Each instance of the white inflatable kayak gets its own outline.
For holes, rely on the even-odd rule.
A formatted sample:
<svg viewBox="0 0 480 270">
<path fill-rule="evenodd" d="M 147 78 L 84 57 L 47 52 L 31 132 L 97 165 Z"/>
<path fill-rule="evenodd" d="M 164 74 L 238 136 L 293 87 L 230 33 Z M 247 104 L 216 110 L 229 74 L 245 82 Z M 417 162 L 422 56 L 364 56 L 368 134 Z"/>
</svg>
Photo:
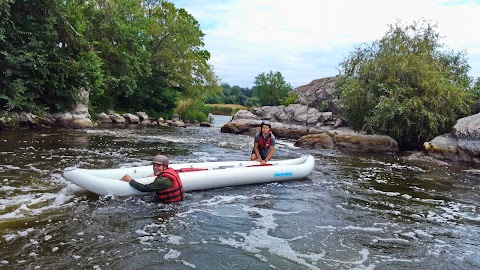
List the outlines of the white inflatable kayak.
<svg viewBox="0 0 480 270">
<path fill-rule="evenodd" d="M 178 171 L 184 187 L 185 191 L 201 190 L 241 185 L 253 184 L 301 179 L 307 177 L 312 171 L 314 167 L 314 156 L 308 155 L 300 158 L 270 162 L 264 165 L 259 165 L 259 162 L 253 161 L 240 161 L 170 164 L 170 167 Z M 153 166 L 147 166 L 111 169 L 84 169 L 72 167 L 64 170 L 63 176 L 69 181 L 87 190 L 100 195 L 111 195 L 120 196 L 141 195 L 146 194 L 133 188 L 126 182 L 119 179 L 126 174 L 130 175 L 137 181 L 144 184 L 152 183 L 155 177 L 146 177 L 153 173 Z"/>
</svg>

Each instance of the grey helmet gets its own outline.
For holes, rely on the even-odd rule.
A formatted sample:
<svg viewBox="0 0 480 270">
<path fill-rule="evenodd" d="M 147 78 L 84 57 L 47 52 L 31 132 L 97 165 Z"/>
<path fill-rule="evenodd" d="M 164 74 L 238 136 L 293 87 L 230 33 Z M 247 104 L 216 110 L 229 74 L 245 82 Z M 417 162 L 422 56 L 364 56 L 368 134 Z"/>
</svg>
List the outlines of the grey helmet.
<svg viewBox="0 0 480 270">
<path fill-rule="evenodd" d="M 265 126 L 263 125 L 267 125 L 271 130 L 271 123 L 268 121 L 264 120 L 261 124 L 260 127 Z"/>
<path fill-rule="evenodd" d="M 152 158 L 152 162 L 157 164 L 161 164 L 168 167 L 169 163 L 169 160 L 166 156 L 162 155 L 157 155 Z"/>
</svg>

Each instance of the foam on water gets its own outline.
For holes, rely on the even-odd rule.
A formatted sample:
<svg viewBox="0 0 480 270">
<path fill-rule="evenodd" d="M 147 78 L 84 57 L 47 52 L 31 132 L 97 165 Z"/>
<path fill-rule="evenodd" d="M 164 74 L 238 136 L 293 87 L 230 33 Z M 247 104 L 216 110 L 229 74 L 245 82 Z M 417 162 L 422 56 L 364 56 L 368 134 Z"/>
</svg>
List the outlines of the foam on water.
<svg viewBox="0 0 480 270">
<path fill-rule="evenodd" d="M 14 219 L 40 215 L 45 212 L 55 210 L 61 207 L 68 206 L 71 201 L 75 198 L 75 193 L 83 190 L 83 189 L 69 182 L 65 181 L 61 175 L 53 173 L 51 179 L 53 182 L 66 183 L 66 186 L 56 193 L 48 192 L 39 192 L 31 187 L 22 186 L 18 187 L 9 186 L 5 185 L 0 188 L 0 191 L 4 191 L 8 193 L 17 194 L 8 196 L 5 198 L 0 198 L 0 210 L 4 210 L 8 208 L 9 212 L 0 215 L 0 221 L 3 220 Z M 8 180 L 3 182 L 9 182 Z"/>
<path fill-rule="evenodd" d="M 178 258 L 181 254 L 180 252 L 176 250 L 171 249 L 162 257 L 167 260 L 169 259 L 173 259 Z"/>
<path fill-rule="evenodd" d="M 3 250 L 5 258 L 0 259 L 0 266 L 15 266 L 26 269 L 54 267 L 53 259 L 67 269 L 84 266 L 92 269 L 128 268 L 164 260 L 178 268 L 205 268 L 213 254 L 221 254 L 212 267 L 225 267 L 242 265 L 254 269 L 256 264 L 264 268 L 340 269 L 413 268 L 425 265 L 433 269 L 446 265 L 466 269 L 470 266 L 478 266 L 478 247 L 472 239 L 478 240 L 478 229 L 480 218 L 476 194 L 469 186 L 475 179 L 460 179 L 455 173 L 443 172 L 437 174 L 413 165 L 404 165 L 399 161 L 378 161 L 367 155 L 350 157 L 335 151 L 297 149 L 291 142 L 278 140 L 278 158 L 298 155 L 304 152 L 314 154 L 317 162 L 314 172 L 306 181 L 233 188 L 188 193 L 186 201 L 178 205 L 165 206 L 154 202 L 151 198 L 130 197 L 95 196 L 62 178 L 62 169 L 69 166 L 93 168 L 105 168 L 149 165 L 151 155 L 164 149 L 174 163 L 228 160 L 240 157 L 248 159 L 253 142 L 253 136 L 222 134 L 206 129 L 187 129 L 173 131 L 169 129 L 154 132 L 129 130 L 94 130 L 76 131 L 74 136 L 52 135 L 52 144 L 44 144 L 37 138 L 18 142 L 21 146 L 14 150 L 0 152 L 3 159 L 0 169 L 1 175 L 0 220 L 7 228 L 0 239 L 9 245 L 20 244 L 22 251 Z M 121 257 L 129 262 L 125 265 L 112 263 L 110 258 Z M 12 156 L 18 163 L 10 163 Z"/>
<path fill-rule="evenodd" d="M 180 245 L 182 242 L 183 237 L 182 239 L 182 237 L 174 235 L 170 235 L 166 238 L 168 238 L 167 243 L 176 245 Z"/>
<path fill-rule="evenodd" d="M 197 162 L 214 162 L 219 161 L 218 157 L 216 156 L 211 155 L 210 153 L 204 152 L 195 151 L 191 154 L 195 157 L 190 160 Z"/>
<path fill-rule="evenodd" d="M 385 162 L 380 160 L 368 160 L 368 162 L 372 164 L 376 164 L 384 166 L 384 168 L 387 168 L 399 170 L 405 170 L 419 172 L 425 172 L 427 171 L 417 166 L 409 165 L 404 165 L 402 164 Z M 385 169 L 376 168 L 380 171 L 382 171 Z"/>
<path fill-rule="evenodd" d="M 382 228 L 370 227 L 360 227 L 348 225 L 349 226 L 339 227 L 335 227 L 330 225 L 328 226 L 315 226 L 315 228 L 330 230 L 334 231 L 337 230 L 353 230 L 369 232 L 384 232 L 384 229 Z"/>
<path fill-rule="evenodd" d="M 325 251 L 307 253 L 298 251 L 293 247 L 295 242 L 309 236 L 305 235 L 289 239 L 278 237 L 272 235 L 279 225 L 276 221 L 278 216 L 285 216 L 298 214 L 298 211 L 283 211 L 267 209 L 248 205 L 243 202 L 252 201 L 252 197 L 241 195 L 234 195 L 230 196 L 214 196 L 213 198 L 201 201 L 195 209 L 192 205 L 189 211 L 177 215 L 187 217 L 199 212 L 208 213 L 212 213 L 212 215 L 219 215 L 225 218 L 230 218 L 235 217 L 243 220 L 244 215 L 232 215 L 233 210 L 221 214 L 216 211 L 216 207 L 224 207 L 226 203 L 231 207 L 238 209 L 245 213 L 255 213 L 253 218 L 250 220 L 254 225 L 252 229 L 248 232 L 234 232 L 235 237 L 220 236 L 215 240 L 221 244 L 240 249 L 246 252 L 251 253 L 260 260 L 264 262 L 268 262 L 268 257 L 272 255 L 286 259 L 308 268 L 309 269 L 322 269 L 319 265 L 320 262 L 328 264 L 332 262 L 359 269 L 372 269 L 374 264 L 364 265 L 369 257 L 369 253 L 368 249 L 362 249 L 357 251 L 356 260 L 342 260 L 330 258 L 327 256 Z M 356 230 L 374 232 L 378 231 L 383 232 L 383 228 L 365 228 L 350 226 L 345 226 L 344 230 Z M 261 198 L 267 199 L 273 196 L 266 194 L 262 196 L 254 195 L 257 200 Z"/>
<path fill-rule="evenodd" d="M 294 141 L 278 139 L 276 139 L 276 144 L 277 144 L 281 147 L 283 147 L 293 149 L 299 149 L 301 148 L 294 145 L 295 143 Z"/>
<path fill-rule="evenodd" d="M 7 164 L 0 164 L 0 171 L 13 170 L 20 170 L 21 168 L 19 167 Z M 9 153 L 3 152 L 0 154 L 7 154 Z"/>
</svg>

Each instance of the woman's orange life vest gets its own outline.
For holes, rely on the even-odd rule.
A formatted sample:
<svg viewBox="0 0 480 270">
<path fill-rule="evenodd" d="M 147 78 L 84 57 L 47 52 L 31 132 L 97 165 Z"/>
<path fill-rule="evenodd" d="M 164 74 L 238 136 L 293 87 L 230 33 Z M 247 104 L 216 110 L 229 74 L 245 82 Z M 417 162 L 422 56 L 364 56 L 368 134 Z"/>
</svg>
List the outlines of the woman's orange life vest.
<svg viewBox="0 0 480 270">
<path fill-rule="evenodd" d="M 163 203 L 168 203 L 181 201 L 185 198 L 185 194 L 182 182 L 177 172 L 171 168 L 167 168 L 157 177 L 165 177 L 169 178 L 172 182 L 173 186 L 170 188 L 163 190 L 156 191 L 156 194 L 159 200 Z"/>
<path fill-rule="evenodd" d="M 259 134 L 258 147 L 267 150 L 270 148 L 271 138 L 271 136 L 272 132 L 270 131 L 265 142 L 264 142 L 262 133 L 260 132 Z"/>
</svg>

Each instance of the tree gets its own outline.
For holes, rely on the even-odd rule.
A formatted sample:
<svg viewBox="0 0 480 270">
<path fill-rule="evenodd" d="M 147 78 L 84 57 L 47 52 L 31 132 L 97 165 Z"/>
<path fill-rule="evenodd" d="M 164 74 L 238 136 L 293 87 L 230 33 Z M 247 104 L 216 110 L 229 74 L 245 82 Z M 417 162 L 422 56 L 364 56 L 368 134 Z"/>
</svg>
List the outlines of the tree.
<svg viewBox="0 0 480 270">
<path fill-rule="evenodd" d="M 181 99 L 189 100 L 183 104 L 195 104 L 199 101 L 203 102 L 210 93 L 221 93 L 213 68 L 208 63 L 210 53 L 203 49 L 203 34 L 197 21 L 183 9 L 178 9 L 171 3 L 161 0 L 96 0 L 86 1 L 64 0 L 40 0 L 36 1 L 16 0 L 1 0 L 0 5 L 0 110 L 47 112 L 64 110 L 79 101 L 81 89 L 90 93 L 90 108 L 100 112 L 109 109 L 171 113 Z"/>
<path fill-rule="evenodd" d="M 90 95 L 92 104 L 97 110 L 115 109 L 131 109 L 133 104 L 142 104 L 142 102 L 137 103 L 135 97 L 140 90 L 139 83 L 140 77 L 151 75 L 150 54 L 145 45 L 147 41 L 146 26 L 146 20 L 140 0 L 112 0 L 108 1 L 99 0 L 83 1 L 76 7 L 85 17 L 85 30 L 83 35 L 90 43 L 102 61 L 103 73 L 105 85 L 105 92 Z"/>
<path fill-rule="evenodd" d="M 431 25 L 427 22 L 418 22 L 402 27 L 398 21 L 395 26 L 391 26 L 384 37 L 369 46 L 359 47 L 346 59 L 341 64 L 341 73 L 337 81 L 337 94 L 340 99 L 343 114 L 352 128 L 370 133 L 389 135 L 398 141 L 400 147 L 406 148 L 417 147 L 436 136 L 450 131 L 457 119 L 470 113 L 471 80 L 467 75 L 470 68 L 466 62 L 463 52 L 457 53 L 447 50 L 440 43 L 440 37 L 435 31 L 436 25 Z"/>
<path fill-rule="evenodd" d="M 80 98 L 80 90 L 101 89 L 103 84 L 101 76 L 101 64 L 95 54 L 74 29 L 81 29 L 82 20 L 64 1 L 52 0 L 26 1 L 19 0 L 15 1 L 1 1 L 0 7 L 0 109 L 8 111 L 25 111 L 37 113 L 42 113 L 67 109 Z"/>
<path fill-rule="evenodd" d="M 255 81 L 254 92 L 260 101 L 261 105 L 267 106 L 271 106 L 280 105 L 282 100 L 288 95 L 288 93 L 292 88 L 290 84 L 285 82 L 283 77 L 280 72 L 276 72 L 270 71 L 268 74 L 262 73 L 255 77 Z"/>
<path fill-rule="evenodd" d="M 144 107 L 155 109 L 174 109 L 180 100 L 184 100 L 179 110 L 189 109 L 196 110 L 198 101 L 203 102 L 209 94 L 221 93 L 221 91 L 212 67 L 208 64 L 210 53 L 202 48 L 204 44 L 203 39 L 204 34 L 195 18 L 183 9 L 178 9 L 172 4 L 165 1 L 155 0 L 147 0 L 145 4 L 145 15 L 147 19 L 147 32 L 148 38 L 147 47 L 150 55 L 148 60 L 152 69 L 152 74 L 141 78 L 141 90 L 135 95 L 145 101 Z M 176 91 L 176 95 L 171 94 Z"/>
<path fill-rule="evenodd" d="M 220 103 L 233 104 L 246 105 L 245 103 L 250 96 L 251 98 L 252 93 L 251 89 L 247 88 L 243 88 L 239 86 L 231 86 L 227 83 L 222 83 L 220 87 L 224 91 L 215 93 L 209 94 L 205 100 L 206 103 L 211 104 L 222 104 Z"/>
<path fill-rule="evenodd" d="M 472 110 L 474 114 L 479 113 L 480 111 L 480 78 L 479 76 L 476 80 L 472 90 L 472 97 L 471 99 L 475 101 L 472 106 Z"/>
<path fill-rule="evenodd" d="M 254 96 L 252 97 L 247 98 L 244 105 L 248 107 L 257 107 L 261 106 L 260 101 L 258 98 L 259 97 Z"/>
</svg>

